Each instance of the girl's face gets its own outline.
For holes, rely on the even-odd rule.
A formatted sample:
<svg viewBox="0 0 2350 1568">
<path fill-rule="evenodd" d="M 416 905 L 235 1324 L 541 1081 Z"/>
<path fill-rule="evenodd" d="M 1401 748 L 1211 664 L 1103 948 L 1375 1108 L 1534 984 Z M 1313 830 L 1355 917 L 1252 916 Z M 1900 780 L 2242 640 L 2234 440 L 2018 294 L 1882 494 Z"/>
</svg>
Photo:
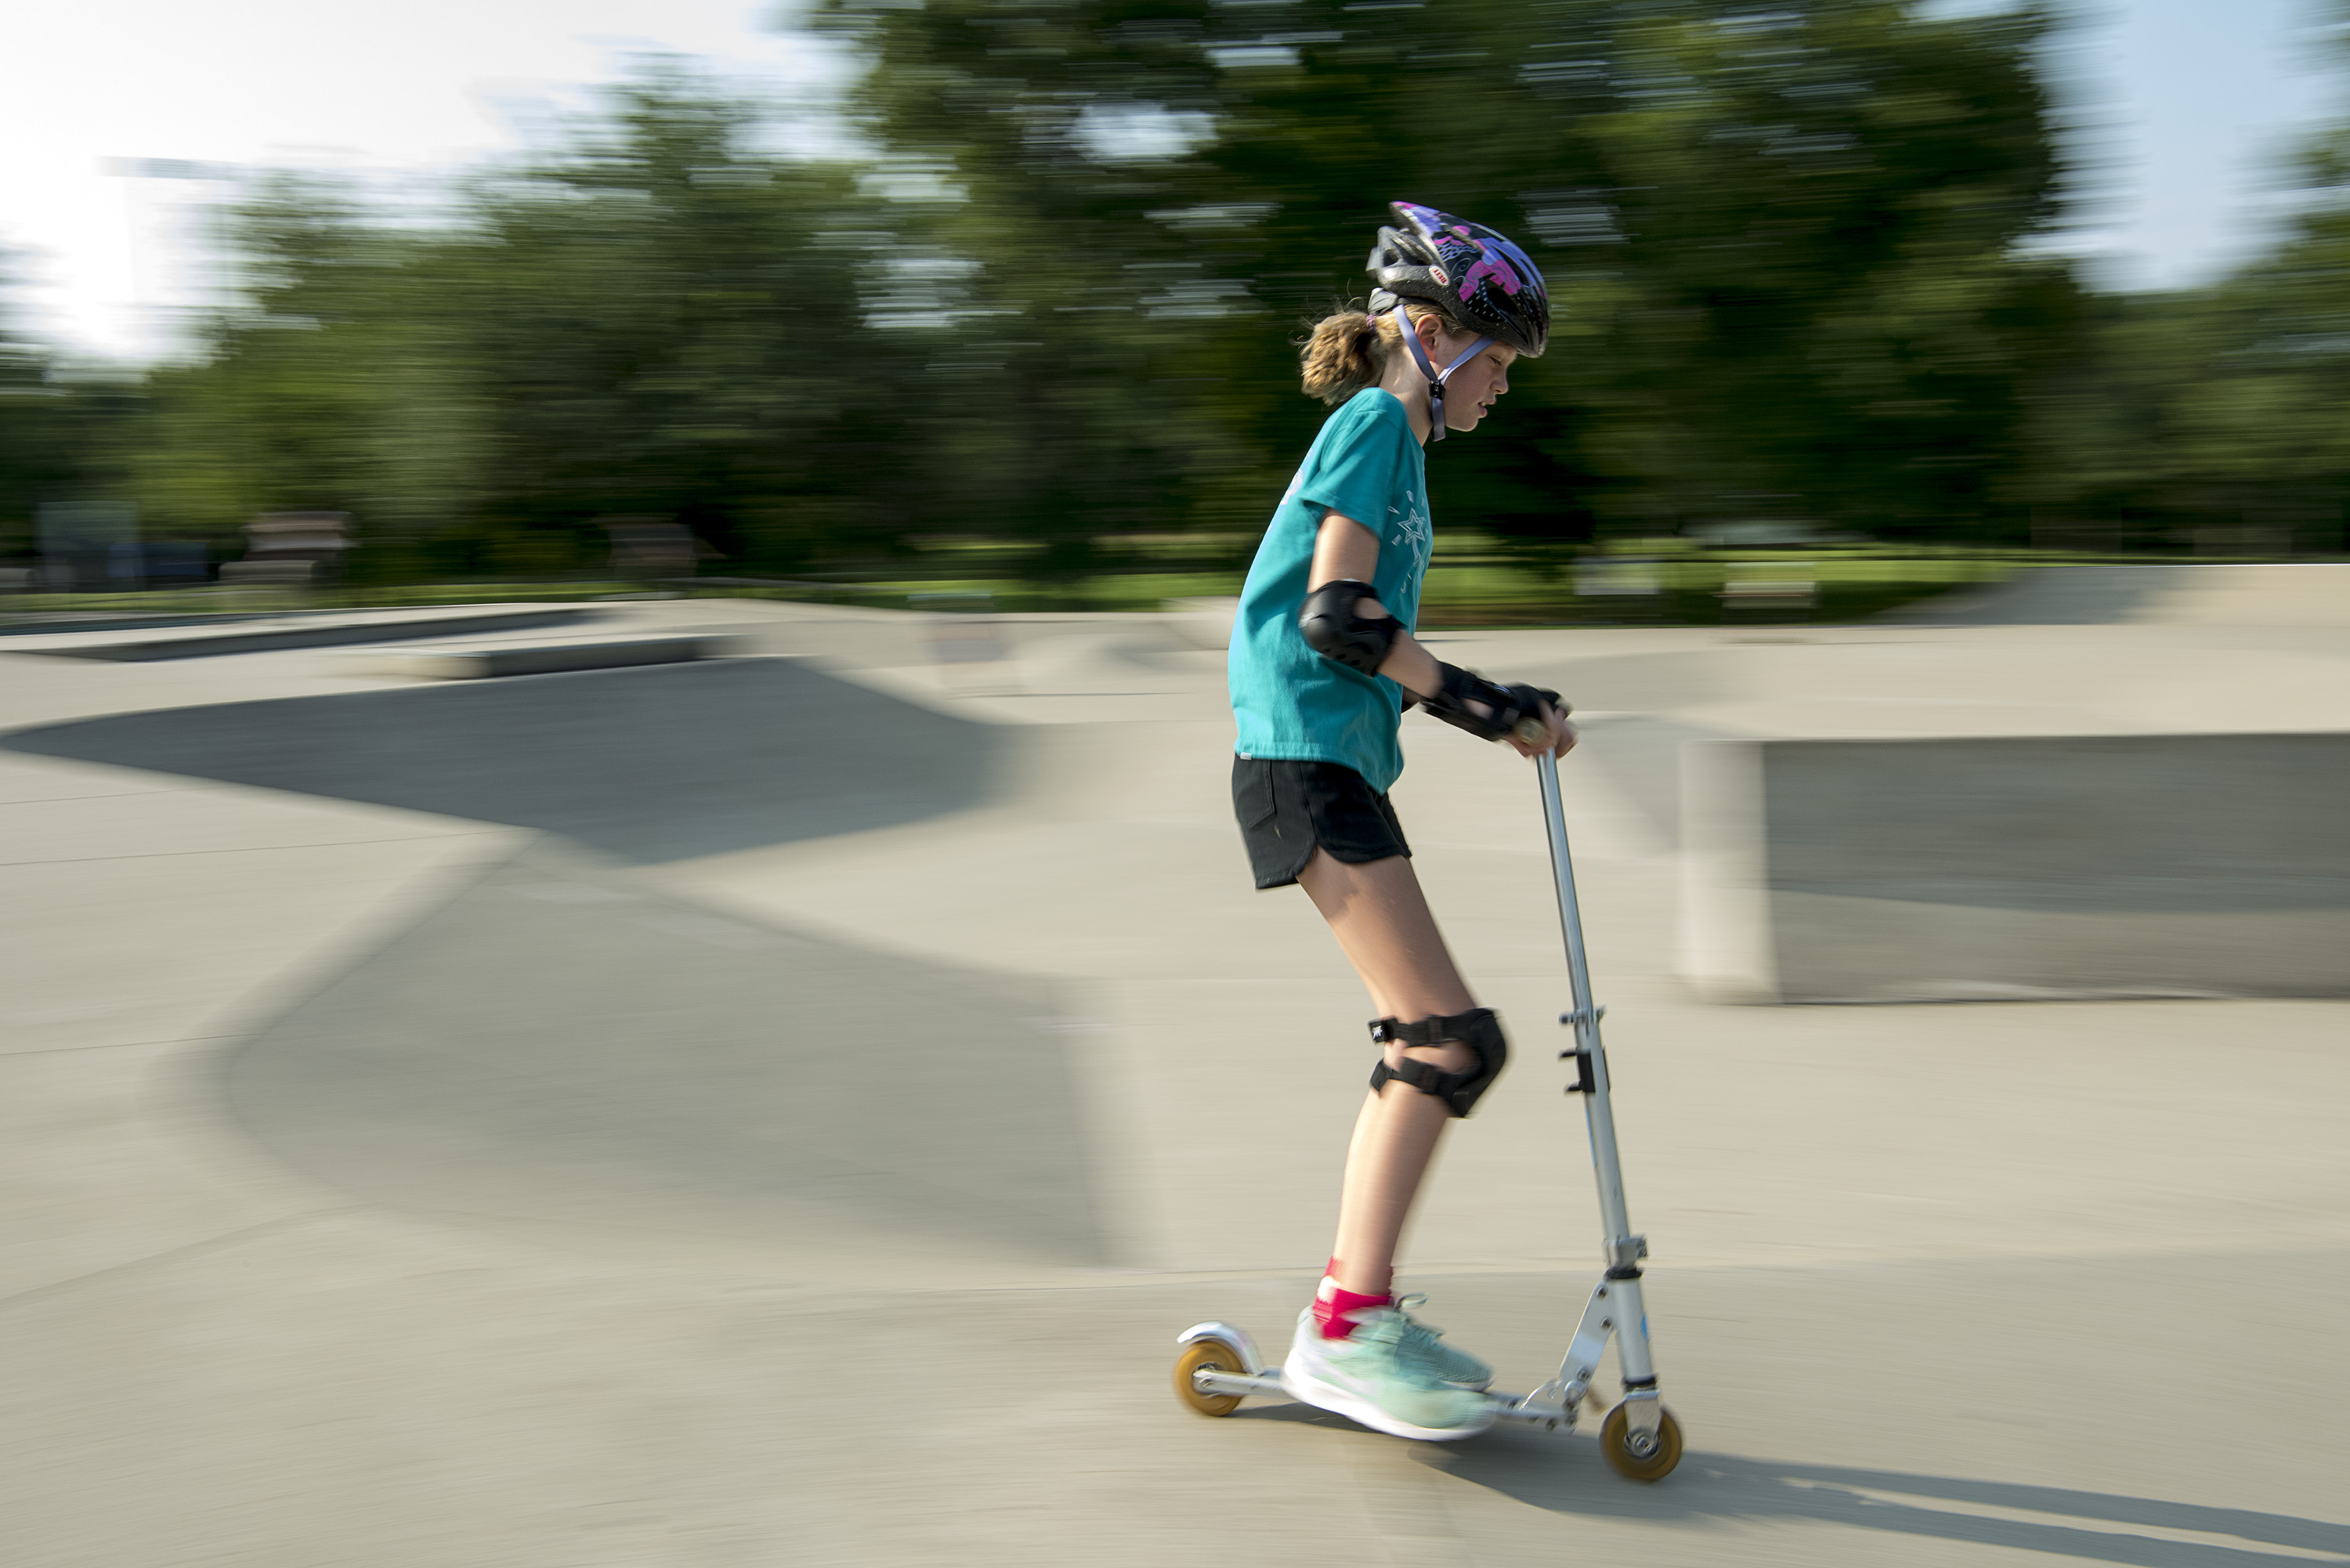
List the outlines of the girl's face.
<svg viewBox="0 0 2350 1568">
<path fill-rule="evenodd" d="M 1474 431 L 1494 401 L 1509 389 L 1508 372 L 1517 351 L 1498 344 L 1491 344 L 1451 374 L 1445 384 L 1444 410 L 1447 431 L 1459 433 Z M 1430 345 L 1431 357 L 1440 368 L 1475 340 L 1472 335 L 1456 337 L 1439 328 L 1435 343 Z"/>
</svg>

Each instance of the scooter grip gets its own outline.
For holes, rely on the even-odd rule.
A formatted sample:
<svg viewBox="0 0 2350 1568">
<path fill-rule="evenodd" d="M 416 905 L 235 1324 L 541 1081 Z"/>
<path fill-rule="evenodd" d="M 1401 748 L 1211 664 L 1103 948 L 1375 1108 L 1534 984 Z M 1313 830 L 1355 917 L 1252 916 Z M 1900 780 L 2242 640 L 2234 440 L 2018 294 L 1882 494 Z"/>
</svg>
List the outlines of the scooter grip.
<svg viewBox="0 0 2350 1568">
<path fill-rule="evenodd" d="M 1548 726 L 1539 715 L 1531 714 L 1520 719 L 1513 727 L 1513 733 L 1521 742 L 1537 746 L 1548 739 Z M 1559 694 L 1547 689 L 1536 687 L 1530 689 L 1540 696 L 1544 701 L 1562 716 L 1572 713 L 1573 708 Z M 1513 690 L 1524 691 L 1528 688 L 1519 687 Z"/>
</svg>

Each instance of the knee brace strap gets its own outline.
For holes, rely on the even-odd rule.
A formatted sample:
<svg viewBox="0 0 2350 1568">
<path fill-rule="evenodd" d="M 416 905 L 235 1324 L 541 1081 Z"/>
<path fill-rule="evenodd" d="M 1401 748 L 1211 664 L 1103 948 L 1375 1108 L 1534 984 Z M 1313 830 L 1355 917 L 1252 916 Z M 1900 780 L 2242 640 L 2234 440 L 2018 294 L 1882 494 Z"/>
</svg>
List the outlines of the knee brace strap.
<svg viewBox="0 0 2350 1568">
<path fill-rule="evenodd" d="M 1376 1020 L 1369 1026 L 1372 1040 L 1419 1047 L 1455 1042 L 1466 1045 L 1478 1061 L 1469 1071 L 1451 1074 L 1407 1057 L 1399 1067 L 1390 1067 L 1383 1057 L 1375 1066 L 1368 1082 L 1376 1093 L 1390 1079 L 1400 1080 L 1416 1090 L 1445 1100 L 1453 1117 L 1466 1116 L 1507 1062 L 1507 1044 L 1496 1014 L 1491 1009 L 1480 1008 L 1462 1014 L 1433 1017 L 1408 1023 L 1393 1018 Z"/>
</svg>

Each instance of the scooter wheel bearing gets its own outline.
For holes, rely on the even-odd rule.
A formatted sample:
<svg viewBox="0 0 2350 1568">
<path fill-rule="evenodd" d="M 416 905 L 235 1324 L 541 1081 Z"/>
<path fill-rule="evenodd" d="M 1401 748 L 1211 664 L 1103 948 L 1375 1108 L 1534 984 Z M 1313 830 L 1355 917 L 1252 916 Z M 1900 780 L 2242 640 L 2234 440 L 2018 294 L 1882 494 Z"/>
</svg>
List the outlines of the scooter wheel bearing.
<svg viewBox="0 0 2350 1568">
<path fill-rule="evenodd" d="M 1201 1390 L 1194 1382 L 1195 1372 L 1211 1369 L 1243 1375 L 1247 1371 L 1245 1359 L 1237 1348 L 1222 1341 L 1211 1338 L 1197 1340 L 1184 1346 L 1174 1366 L 1173 1381 L 1180 1401 L 1199 1414 L 1211 1417 L 1227 1416 L 1243 1401 L 1241 1395 L 1213 1394 Z"/>
<path fill-rule="evenodd" d="M 1683 1453 L 1683 1440 L 1679 1427 L 1669 1410 L 1659 1408 L 1659 1426 L 1653 1438 L 1641 1445 L 1630 1427 L 1627 1404 L 1619 1404 L 1606 1417 L 1599 1434 L 1602 1449 L 1609 1466 L 1626 1479 L 1642 1482 L 1655 1482 L 1672 1473 Z M 1646 1447 L 1647 1452 L 1635 1451 L 1637 1447 Z"/>
</svg>

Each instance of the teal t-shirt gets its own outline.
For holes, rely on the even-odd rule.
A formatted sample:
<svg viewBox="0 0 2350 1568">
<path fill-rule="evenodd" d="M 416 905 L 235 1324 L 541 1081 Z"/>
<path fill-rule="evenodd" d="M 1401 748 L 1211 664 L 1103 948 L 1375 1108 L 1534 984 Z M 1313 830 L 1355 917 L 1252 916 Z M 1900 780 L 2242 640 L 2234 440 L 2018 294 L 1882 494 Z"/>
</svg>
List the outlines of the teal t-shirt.
<svg viewBox="0 0 2350 1568">
<path fill-rule="evenodd" d="M 1432 540 L 1423 453 L 1400 400 L 1375 387 L 1357 393 L 1326 420 L 1272 519 L 1245 582 L 1229 652 L 1228 676 L 1240 754 L 1250 757 L 1337 763 L 1355 769 L 1379 793 L 1389 789 L 1403 769 L 1398 736 L 1405 693 L 1393 680 L 1352 670 L 1321 657 L 1305 643 L 1298 624 L 1316 537 L 1326 512 L 1335 511 L 1378 530 L 1379 551 L 1372 585 L 1381 604 L 1409 629 L 1413 628 Z"/>
</svg>

